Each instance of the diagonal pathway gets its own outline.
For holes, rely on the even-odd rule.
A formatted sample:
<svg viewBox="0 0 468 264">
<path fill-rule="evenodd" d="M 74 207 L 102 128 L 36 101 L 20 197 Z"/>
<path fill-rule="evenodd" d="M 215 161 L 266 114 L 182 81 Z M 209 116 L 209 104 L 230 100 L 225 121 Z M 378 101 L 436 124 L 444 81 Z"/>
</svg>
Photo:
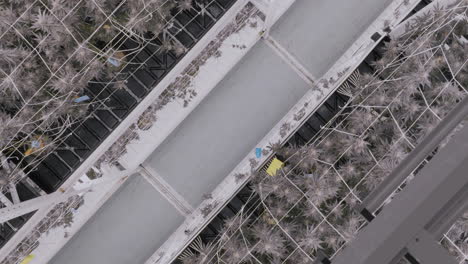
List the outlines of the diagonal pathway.
<svg viewBox="0 0 468 264">
<path fill-rule="evenodd" d="M 167 238 L 184 220 L 184 216 L 178 212 L 175 208 L 142 177 L 132 176 L 98 211 L 86 224 L 66 245 L 49 263 L 65 264 L 81 264 L 85 263 L 116 264 L 143 263 Z"/>
<path fill-rule="evenodd" d="M 320 78 L 340 57 L 384 10 L 393 0 L 297 0 L 291 7 L 270 30 L 270 37 L 277 41 L 281 45 L 307 69 L 315 78 Z"/>
<path fill-rule="evenodd" d="M 192 206 L 196 207 L 201 203 L 203 195 L 211 192 L 238 163 L 255 145 L 310 88 L 296 73 L 263 42 L 258 42 L 244 58 L 228 75 L 155 151 L 147 160 L 145 165 L 152 168 L 179 193 L 191 202 Z"/>
</svg>

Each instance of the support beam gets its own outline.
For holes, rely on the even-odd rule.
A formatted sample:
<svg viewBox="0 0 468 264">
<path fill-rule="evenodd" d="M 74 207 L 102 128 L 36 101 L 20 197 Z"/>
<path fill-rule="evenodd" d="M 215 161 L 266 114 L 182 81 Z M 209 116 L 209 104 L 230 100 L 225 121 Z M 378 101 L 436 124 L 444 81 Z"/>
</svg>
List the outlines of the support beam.
<svg viewBox="0 0 468 264">
<path fill-rule="evenodd" d="M 16 185 L 12 182 L 10 182 L 9 186 L 9 190 L 12 197 L 13 203 L 16 204 L 20 203 L 19 195 L 17 191 Z"/>
<path fill-rule="evenodd" d="M 68 198 L 78 194 L 86 193 L 94 188 L 98 188 L 99 185 L 122 179 L 122 178 L 127 177 L 134 173 L 134 171 L 125 170 L 111 177 L 107 178 L 99 178 L 90 182 L 89 184 L 80 187 L 80 189 L 72 189 L 69 191 L 65 191 L 61 189 L 53 193 L 44 195 L 22 202 L 20 202 L 18 197 L 18 202 L 12 203 L 10 201 L 9 205 L 5 207 L 0 209 L 0 224 L 10 220 L 22 215 L 29 213 L 48 206 L 52 206 L 59 203 L 67 200 Z M 0 199 L 2 202 L 5 198 L 9 201 L 3 194 L 0 195 Z"/>
<path fill-rule="evenodd" d="M 468 114 L 468 96 L 456 106 L 439 124 L 408 156 L 407 158 L 400 163 L 390 175 L 385 178 L 383 182 L 366 197 L 358 209 L 362 213 L 373 214 L 384 202 L 403 182 L 419 165 L 440 143 L 445 137 L 450 134 L 453 130 Z"/>
<path fill-rule="evenodd" d="M 265 43 L 288 65 L 291 69 L 299 75 L 299 77 L 303 79 L 311 88 L 315 88 L 315 83 L 316 79 L 299 61 L 275 40 L 270 36 L 264 36 Z"/>
<path fill-rule="evenodd" d="M 194 209 L 185 199 L 182 195 L 181 195 L 174 189 L 156 172 L 150 168 L 140 164 L 140 168 L 139 172 L 161 195 L 179 211 L 182 215 L 187 216 L 192 213 Z"/>
<path fill-rule="evenodd" d="M 3 169 L 9 174 L 14 174 L 25 183 L 26 187 L 32 189 L 32 191 L 38 195 L 42 195 L 47 194 L 30 179 L 25 174 L 19 167 L 8 161 L 4 155 L 0 155 L 0 162 Z M 8 184 L 8 189 L 12 197 L 13 203 L 2 193 L 0 193 L 0 201 L 7 206 L 14 204 L 20 203 L 20 200 L 16 185 L 13 181 Z"/>
<path fill-rule="evenodd" d="M 1 163 L 0 165 L 5 169 L 9 171 L 10 167 L 8 163 L 8 161 L 6 157 L 4 156 L 6 155 L 0 154 L 0 163 Z"/>
<path fill-rule="evenodd" d="M 413 241 L 408 244 L 407 248 L 413 257 L 415 257 L 418 262 L 424 264 L 458 264 L 453 257 L 449 255 L 448 251 L 441 246 L 434 237 L 426 231 L 424 230 L 416 236 Z"/>
<path fill-rule="evenodd" d="M 13 204 L 13 202 L 1 192 L 0 193 L 0 202 L 6 206 L 12 206 Z"/>
<path fill-rule="evenodd" d="M 25 174 L 22 181 L 26 186 L 28 189 L 29 187 L 31 191 L 37 193 L 39 195 L 46 195 L 47 193 L 43 190 L 33 181 L 28 177 L 27 178 Z M 22 172 L 23 174 L 25 173 L 23 172 Z"/>
<path fill-rule="evenodd" d="M 91 188 L 87 188 L 83 190 L 72 191 L 65 193 L 59 191 L 43 196 L 42 196 L 10 206 L 6 207 L 0 209 L 0 224 L 5 222 L 26 214 L 37 210 L 46 206 L 54 205 L 64 201 L 70 197 L 86 192 Z"/>
<path fill-rule="evenodd" d="M 384 207 L 381 213 L 360 232 L 357 236 L 334 260 L 333 264 L 346 264 L 350 263 L 357 264 L 385 264 L 389 263 L 406 248 L 416 250 L 416 254 L 422 249 L 416 245 L 412 244 L 417 237 L 423 235 L 427 227 L 437 219 L 441 219 L 440 213 L 448 213 L 447 209 L 458 210 L 451 206 L 455 198 L 468 190 L 468 178 L 466 174 L 468 167 L 468 126 L 465 126 L 451 139 L 445 147 L 441 149 L 410 183 L 395 197 L 391 203 Z M 433 249 L 434 245 L 426 244 L 421 247 Z M 434 239 L 439 238 L 431 234 Z M 437 258 L 444 259 L 443 255 Z M 451 263 L 444 261 L 438 263 Z"/>
</svg>

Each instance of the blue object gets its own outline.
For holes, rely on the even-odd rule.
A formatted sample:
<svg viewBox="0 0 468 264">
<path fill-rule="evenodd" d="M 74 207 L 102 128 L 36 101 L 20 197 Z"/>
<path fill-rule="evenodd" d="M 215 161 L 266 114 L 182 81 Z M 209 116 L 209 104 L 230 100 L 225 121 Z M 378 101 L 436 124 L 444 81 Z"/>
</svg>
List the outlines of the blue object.
<svg viewBox="0 0 468 264">
<path fill-rule="evenodd" d="M 83 96 L 82 96 L 78 98 L 75 99 L 74 102 L 78 103 L 89 100 L 90 98 L 89 96 L 85 95 Z"/>
<path fill-rule="evenodd" d="M 262 149 L 260 148 L 256 148 L 255 153 L 257 158 L 260 158 L 262 154 Z"/>
<path fill-rule="evenodd" d="M 120 61 L 114 58 L 110 57 L 108 58 L 108 62 L 112 64 L 113 66 L 118 67 L 121 65 Z"/>
<path fill-rule="evenodd" d="M 33 140 L 31 143 L 31 147 L 34 148 L 39 148 L 40 146 L 40 142 L 36 140 Z"/>
</svg>

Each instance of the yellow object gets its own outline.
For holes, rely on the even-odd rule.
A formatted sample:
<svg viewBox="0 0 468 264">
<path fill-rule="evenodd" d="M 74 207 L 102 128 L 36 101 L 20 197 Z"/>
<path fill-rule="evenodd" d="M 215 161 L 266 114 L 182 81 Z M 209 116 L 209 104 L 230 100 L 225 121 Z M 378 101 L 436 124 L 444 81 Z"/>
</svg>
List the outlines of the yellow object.
<svg viewBox="0 0 468 264">
<path fill-rule="evenodd" d="M 125 53 L 121 51 L 118 51 L 114 53 L 114 56 L 120 60 L 121 60 L 125 57 Z"/>
<path fill-rule="evenodd" d="M 30 254 L 32 255 L 29 255 L 24 259 L 23 260 L 20 264 L 27 264 L 29 263 L 33 260 L 34 256 L 34 255 Z"/>
<path fill-rule="evenodd" d="M 284 163 L 283 162 L 276 158 L 274 158 L 265 172 L 271 176 L 275 176 L 278 170 L 282 167 Z"/>
<path fill-rule="evenodd" d="M 28 156 L 32 154 L 33 150 L 32 148 L 28 148 L 24 154 L 26 156 Z"/>
</svg>

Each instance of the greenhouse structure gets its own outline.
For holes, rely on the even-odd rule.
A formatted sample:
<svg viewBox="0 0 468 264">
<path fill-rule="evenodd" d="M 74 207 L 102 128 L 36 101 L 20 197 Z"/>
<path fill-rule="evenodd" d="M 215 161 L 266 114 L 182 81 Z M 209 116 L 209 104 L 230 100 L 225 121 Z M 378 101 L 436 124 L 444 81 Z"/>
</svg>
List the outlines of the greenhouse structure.
<svg viewBox="0 0 468 264">
<path fill-rule="evenodd" d="M 468 0 L 0 0 L 0 252 L 0 264 L 304 264 L 468 264 L 468 126 Z"/>
</svg>

